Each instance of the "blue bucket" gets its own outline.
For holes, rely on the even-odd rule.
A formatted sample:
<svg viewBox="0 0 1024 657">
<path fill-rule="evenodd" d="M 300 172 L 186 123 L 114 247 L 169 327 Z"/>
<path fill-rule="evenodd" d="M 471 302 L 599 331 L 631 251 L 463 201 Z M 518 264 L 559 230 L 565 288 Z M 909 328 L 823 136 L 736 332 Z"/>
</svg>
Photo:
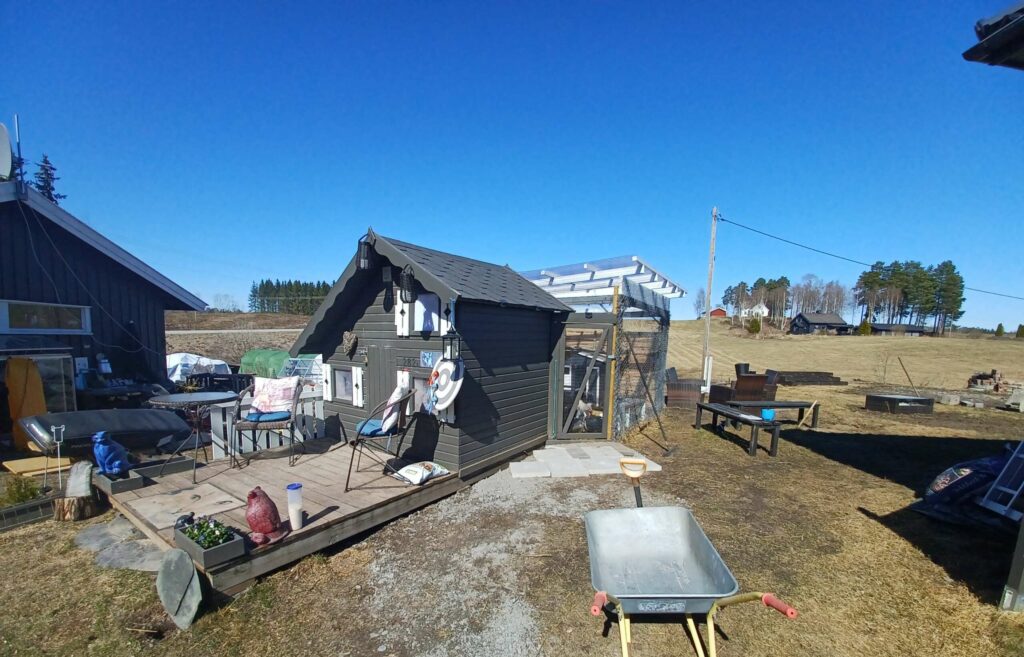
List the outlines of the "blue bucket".
<svg viewBox="0 0 1024 657">
<path fill-rule="evenodd" d="M 765 421 L 773 421 L 775 418 L 775 410 L 770 408 L 765 408 L 761 410 L 761 418 Z"/>
</svg>

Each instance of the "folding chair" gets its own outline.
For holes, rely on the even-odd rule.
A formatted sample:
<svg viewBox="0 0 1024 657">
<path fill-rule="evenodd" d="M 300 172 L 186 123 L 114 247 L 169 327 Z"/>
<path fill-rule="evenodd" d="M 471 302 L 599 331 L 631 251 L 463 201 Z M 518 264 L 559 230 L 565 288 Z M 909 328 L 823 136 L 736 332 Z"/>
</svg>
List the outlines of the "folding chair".
<svg viewBox="0 0 1024 657">
<path fill-rule="evenodd" d="M 361 458 L 364 453 L 373 461 L 383 466 L 384 472 L 397 473 L 398 469 L 391 464 L 391 460 L 398 458 L 401 452 L 405 437 L 411 424 L 407 410 L 408 403 L 415 395 L 415 389 L 404 390 L 397 387 L 391 398 L 381 403 L 372 410 L 368 419 L 362 421 L 357 424 L 355 437 L 349 441 L 352 451 L 345 486 L 345 493 L 350 490 L 350 482 L 354 462 L 357 473 L 361 462 Z M 392 442 L 397 437 L 397 445 L 392 451 Z"/>
<path fill-rule="evenodd" d="M 246 395 L 253 395 L 255 384 L 249 386 L 240 393 L 234 408 L 233 425 L 234 442 L 240 453 L 245 430 L 250 432 L 249 438 L 253 451 L 258 450 L 257 436 L 258 432 L 274 430 L 283 436 L 286 430 L 289 444 L 289 465 L 293 466 L 296 462 L 294 450 L 295 434 L 298 404 L 304 384 L 301 377 L 295 377 L 297 381 L 294 390 L 290 412 L 287 417 L 275 417 L 282 414 L 273 414 L 273 419 L 263 420 L 251 420 L 240 416 L 241 403 Z"/>
</svg>

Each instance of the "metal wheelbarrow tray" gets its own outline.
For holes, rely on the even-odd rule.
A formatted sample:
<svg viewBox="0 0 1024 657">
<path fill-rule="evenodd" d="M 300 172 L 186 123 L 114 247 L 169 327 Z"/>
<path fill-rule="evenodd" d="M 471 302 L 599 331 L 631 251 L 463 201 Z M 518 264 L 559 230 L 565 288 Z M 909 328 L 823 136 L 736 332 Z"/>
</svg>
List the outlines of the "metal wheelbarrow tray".
<svg viewBox="0 0 1024 657">
<path fill-rule="evenodd" d="M 645 507 L 632 509 L 597 510 L 586 514 L 585 521 L 589 551 L 592 584 L 596 591 L 604 591 L 617 597 L 625 614 L 707 614 L 718 599 L 731 596 L 738 591 L 738 583 L 689 510 L 679 507 Z"/>
</svg>

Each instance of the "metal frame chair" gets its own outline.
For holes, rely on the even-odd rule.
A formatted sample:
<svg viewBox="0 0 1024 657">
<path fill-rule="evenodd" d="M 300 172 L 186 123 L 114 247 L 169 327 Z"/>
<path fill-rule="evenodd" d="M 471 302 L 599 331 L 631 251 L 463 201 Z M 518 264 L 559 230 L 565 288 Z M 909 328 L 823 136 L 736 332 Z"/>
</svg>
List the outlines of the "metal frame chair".
<svg viewBox="0 0 1024 657">
<path fill-rule="evenodd" d="M 357 424 L 354 438 L 348 441 L 352 449 L 345 485 L 345 492 L 351 490 L 350 483 L 354 462 L 357 473 L 361 462 L 361 458 L 364 453 L 372 460 L 383 467 L 384 472 L 397 473 L 397 469 L 390 463 L 390 459 L 399 458 L 405 438 L 412 423 L 407 409 L 408 403 L 414 396 L 416 391 L 411 388 L 396 401 L 385 400 L 375 407 L 366 419 Z M 396 425 L 389 431 L 373 435 L 361 433 L 370 421 L 384 415 L 384 410 L 393 404 L 399 404 L 399 416 Z M 391 450 L 392 440 L 397 436 L 399 440 L 395 450 Z M 374 450 L 387 454 L 388 458 L 377 455 Z"/>
<path fill-rule="evenodd" d="M 304 384 L 303 380 L 300 376 L 293 394 L 290 417 L 286 420 L 263 422 L 246 420 L 241 418 L 241 404 L 246 395 L 252 396 L 255 384 L 249 386 L 240 392 L 234 407 L 232 435 L 232 450 L 234 451 L 236 445 L 240 454 L 245 430 L 251 431 L 250 440 L 254 451 L 258 451 L 257 432 L 274 430 L 281 431 L 286 430 L 289 444 L 289 466 L 293 466 L 296 462 L 294 447 L 298 405 Z"/>
</svg>

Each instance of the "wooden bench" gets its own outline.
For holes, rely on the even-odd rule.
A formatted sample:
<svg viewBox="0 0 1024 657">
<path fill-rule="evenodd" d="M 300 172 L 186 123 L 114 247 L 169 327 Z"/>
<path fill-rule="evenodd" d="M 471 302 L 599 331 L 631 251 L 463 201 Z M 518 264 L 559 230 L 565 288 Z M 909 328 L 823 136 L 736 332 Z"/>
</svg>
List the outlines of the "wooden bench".
<svg viewBox="0 0 1024 657">
<path fill-rule="evenodd" d="M 818 428 L 820 403 L 805 401 L 776 401 L 772 400 L 750 401 L 733 400 L 725 403 L 742 411 L 752 410 L 759 414 L 761 409 L 768 408 L 777 410 L 798 409 L 798 423 L 802 423 L 805 416 L 806 410 L 811 409 L 811 428 Z"/>
<path fill-rule="evenodd" d="M 756 456 L 758 434 L 761 429 L 771 429 L 772 435 L 769 452 L 770 456 L 777 456 L 780 426 L 779 422 L 762 420 L 759 416 L 748 414 L 724 404 L 712 403 L 697 403 L 696 410 L 695 428 L 702 429 L 702 413 L 706 411 L 712 413 L 712 426 L 717 428 L 719 415 L 736 423 L 747 425 L 751 427 L 751 437 L 748 452 L 751 457 Z"/>
</svg>

